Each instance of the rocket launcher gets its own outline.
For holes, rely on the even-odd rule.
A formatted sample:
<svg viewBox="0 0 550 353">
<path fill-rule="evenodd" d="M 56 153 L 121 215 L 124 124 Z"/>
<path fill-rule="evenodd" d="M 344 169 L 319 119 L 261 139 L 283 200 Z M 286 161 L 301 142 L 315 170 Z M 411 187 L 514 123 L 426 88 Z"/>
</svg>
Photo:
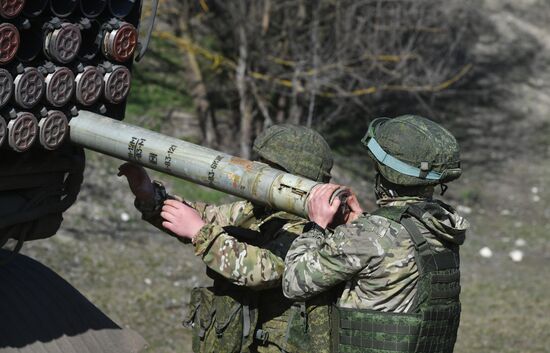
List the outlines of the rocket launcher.
<svg viewBox="0 0 550 353">
<path fill-rule="evenodd" d="M 133 61 L 142 58 L 149 38 L 142 45 L 137 38 L 143 0 L 0 0 L 0 71 L 0 248 L 11 238 L 18 239 L 17 251 L 24 241 L 49 237 L 56 233 L 61 223 L 63 213 L 75 202 L 82 181 L 85 162 L 83 147 L 169 174 L 261 204 L 302 216 L 307 217 L 307 197 L 317 182 L 272 168 L 262 163 L 250 161 L 170 137 L 122 122 L 131 83 Z M 153 0 L 150 34 L 158 0 Z M 338 195 L 345 198 L 345 192 Z"/>
<path fill-rule="evenodd" d="M 63 212 L 75 202 L 82 181 L 85 162 L 83 148 L 69 141 L 69 122 L 83 110 L 94 112 L 114 120 L 123 120 L 132 77 L 133 62 L 143 57 L 151 32 L 158 0 L 152 0 L 153 9 L 145 42 L 138 38 L 143 0 L 0 0 L 0 248 L 11 238 L 18 239 L 17 251 L 25 240 L 45 238 L 55 234 L 61 224 Z"/>
</svg>

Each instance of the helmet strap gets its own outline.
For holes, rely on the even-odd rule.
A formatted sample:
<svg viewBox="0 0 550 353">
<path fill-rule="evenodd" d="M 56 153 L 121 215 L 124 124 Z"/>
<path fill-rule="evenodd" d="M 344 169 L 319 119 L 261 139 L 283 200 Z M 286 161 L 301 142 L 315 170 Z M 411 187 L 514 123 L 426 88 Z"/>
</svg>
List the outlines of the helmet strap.
<svg viewBox="0 0 550 353">
<path fill-rule="evenodd" d="M 434 186 L 432 185 L 408 186 L 396 184 L 393 183 L 388 180 L 378 171 L 376 177 L 375 191 L 377 199 L 387 198 L 408 197 L 419 197 L 428 199 L 432 198 L 434 191 Z M 443 184 L 440 184 L 442 188 L 442 195 L 447 189 L 447 185 Z"/>
<path fill-rule="evenodd" d="M 394 198 L 399 197 L 398 193 L 394 190 L 388 187 L 387 186 L 383 181 L 384 178 L 381 176 L 380 172 L 376 172 L 375 183 L 375 193 L 377 200 L 385 198 Z"/>
<path fill-rule="evenodd" d="M 380 174 L 378 171 L 375 176 L 375 195 L 377 200 L 384 198 L 384 194 L 383 189 L 380 183 Z"/>
<path fill-rule="evenodd" d="M 443 196 L 446 192 L 448 189 L 448 185 L 447 185 L 443 183 L 438 184 L 440 185 L 441 190 L 440 195 Z"/>
</svg>

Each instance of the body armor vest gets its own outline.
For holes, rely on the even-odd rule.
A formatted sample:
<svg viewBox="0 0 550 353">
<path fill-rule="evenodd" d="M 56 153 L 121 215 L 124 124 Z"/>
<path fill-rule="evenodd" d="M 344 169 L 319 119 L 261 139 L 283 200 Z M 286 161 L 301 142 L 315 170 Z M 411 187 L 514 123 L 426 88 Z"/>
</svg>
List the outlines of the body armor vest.
<svg viewBox="0 0 550 353">
<path fill-rule="evenodd" d="M 339 326 L 334 331 L 338 337 L 334 337 L 335 351 L 341 353 L 452 353 L 456 339 L 461 309 L 459 298 L 460 288 L 460 279 L 458 246 L 446 248 L 443 252 L 435 252 L 422 234 L 412 218 L 421 219 L 423 211 L 421 207 L 414 205 L 406 207 L 391 207 L 381 208 L 376 214 L 393 220 L 402 224 L 409 234 L 415 246 L 415 260 L 419 273 L 416 296 L 409 313 L 395 313 L 361 309 L 337 308 L 337 316 L 334 321 Z"/>
</svg>

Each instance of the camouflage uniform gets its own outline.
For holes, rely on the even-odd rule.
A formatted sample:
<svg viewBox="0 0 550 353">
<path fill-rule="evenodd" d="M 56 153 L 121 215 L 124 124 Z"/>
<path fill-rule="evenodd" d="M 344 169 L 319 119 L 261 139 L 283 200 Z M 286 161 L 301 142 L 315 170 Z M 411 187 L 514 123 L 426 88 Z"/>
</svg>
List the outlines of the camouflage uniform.
<svg viewBox="0 0 550 353">
<path fill-rule="evenodd" d="M 206 223 L 194 239 L 195 252 L 207 266 L 207 274 L 215 280 L 211 288 L 193 288 L 188 322 L 193 328 L 193 351 L 202 353 L 265 352 L 307 352 L 330 353 L 330 310 L 331 292 L 321 295 L 304 302 L 295 302 L 284 297 L 281 287 L 281 280 L 284 268 L 284 259 L 292 241 L 302 232 L 306 221 L 302 218 L 283 212 L 275 211 L 244 201 L 215 206 L 198 203 L 189 203 L 201 216 Z M 328 180 L 332 163 L 329 147 L 319 134 L 307 128 L 288 125 L 277 125 L 268 129 L 254 140 L 254 150 L 260 157 L 282 169 L 317 181 Z M 161 205 L 157 205 L 150 213 L 142 208 L 143 218 L 162 230 L 160 212 Z M 155 199 L 162 200 L 168 197 L 157 184 L 155 194 L 161 194 Z"/>
<path fill-rule="evenodd" d="M 284 267 L 284 258 L 290 244 L 301 231 L 305 222 L 303 219 L 284 212 L 269 212 L 246 201 L 242 201 L 219 206 L 206 205 L 201 203 L 192 204 L 207 224 L 201 229 L 194 242 L 196 255 L 201 257 L 204 262 L 209 268 L 236 285 L 259 289 L 266 289 L 280 286 L 282 274 Z M 224 226 L 246 228 L 251 239 L 244 239 L 240 240 L 227 232 Z M 263 233 L 255 237 L 253 232 Z"/>
<path fill-rule="evenodd" d="M 215 280 L 212 288 L 196 288 L 187 322 L 196 328 L 193 341 L 194 352 L 258 352 L 262 353 L 281 352 L 311 352 L 328 353 L 330 348 L 330 307 L 328 303 L 332 298 L 332 294 L 322 295 L 307 301 L 297 303 L 284 297 L 280 286 L 284 267 L 284 258 L 293 240 L 302 232 L 306 220 L 284 212 L 271 211 L 263 207 L 258 207 L 247 201 L 241 201 L 219 206 L 207 205 L 203 203 L 189 203 L 207 223 L 199 232 L 194 241 L 195 254 L 201 257 L 207 267 L 207 274 Z M 144 220 L 148 221 L 160 229 L 162 221 L 158 212 L 142 212 Z M 210 301 L 209 310 L 201 308 L 199 302 Z M 227 323 L 226 327 L 215 327 L 218 322 Z M 244 326 L 237 316 L 246 317 Z M 246 337 L 239 337 L 246 328 Z M 221 311 L 220 306 L 230 310 Z"/>
<path fill-rule="evenodd" d="M 325 230 L 315 227 L 295 240 L 287 254 L 285 272 L 283 276 L 283 289 L 286 296 L 296 300 L 304 300 L 341 284 L 345 284 L 335 309 L 333 347 L 336 353 L 452 353 L 456 339 L 461 309 L 459 298 L 460 288 L 459 247 L 464 241 L 468 222 L 445 203 L 432 199 L 434 185 L 443 184 L 459 177 L 461 173 L 458 146 L 453 136 L 439 125 L 425 118 L 414 116 L 404 116 L 393 119 L 381 118 L 372 122 L 363 141 L 371 158 L 375 161 L 378 174 L 376 189 L 380 208 L 372 214 L 364 214 L 350 224 L 340 226 L 325 236 Z"/>
<path fill-rule="evenodd" d="M 283 280 L 283 291 L 288 297 L 303 300 L 322 292 L 342 282 L 346 282 L 345 288 L 339 299 L 339 306 L 349 308 L 366 308 L 384 312 L 408 312 L 412 306 L 416 291 L 418 272 L 414 257 L 415 250 L 413 242 L 403 225 L 383 216 L 365 214 L 351 224 L 337 227 L 334 232 L 326 236 L 316 229 L 303 234 L 294 241 L 286 257 L 286 269 Z M 422 233 L 437 252 L 452 244 L 461 245 L 464 240 L 468 222 L 452 210 L 451 206 L 433 202 L 433 211 L 424 213 L 422 220 L 414 220 Z M 395 199 L 386 199 L 381 208 L 399 207 L 421 202 L 421 199 L 404 197 Z"/>
</svg>

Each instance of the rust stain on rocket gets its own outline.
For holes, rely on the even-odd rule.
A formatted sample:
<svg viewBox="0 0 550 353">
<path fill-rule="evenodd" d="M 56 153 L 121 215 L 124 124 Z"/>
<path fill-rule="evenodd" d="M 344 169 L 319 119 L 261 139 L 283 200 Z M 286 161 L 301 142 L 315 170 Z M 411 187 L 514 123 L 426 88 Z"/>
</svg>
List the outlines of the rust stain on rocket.
<svg viewBox="0 0 550 353">
<path fill-rule="evenodd" d="M 233 173 L 229 172 L 226 174 L 229 180 L 231 181 L 232 187 L 236 189 L 239 188 L 241 177 L 240 175 Z"/>
<path fill-rule="evenodd" d="M 237 157 L 232 157 L 229 162 L 230 163 L 236 165 L 242 166 L 248 172 L 252 171 L 254 167 L 254 162 Z"/>
</svg>

